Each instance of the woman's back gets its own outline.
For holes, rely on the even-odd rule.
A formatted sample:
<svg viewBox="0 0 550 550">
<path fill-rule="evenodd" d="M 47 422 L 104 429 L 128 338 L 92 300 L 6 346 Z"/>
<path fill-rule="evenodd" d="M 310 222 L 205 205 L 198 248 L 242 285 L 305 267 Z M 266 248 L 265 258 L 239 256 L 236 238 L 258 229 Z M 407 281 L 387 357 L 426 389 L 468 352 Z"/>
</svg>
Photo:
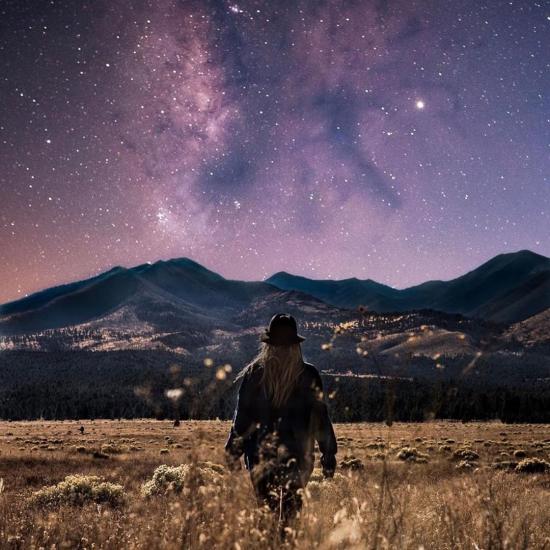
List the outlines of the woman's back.
<svg viewBox="0 0 550 550">
<path fill-rule="evenodd" d="M 277 450 L 281 454 L 281 447 L 286 456 L 296 459 L 299 469 L 309 473 L 313 467 L 315 439 L 319 442 L 321 453 L 327 457 L 336 455 L 336 442 L 325 404 L 323 400 L 322 383 L 318 372 L 314 366 L 303 362 L 303 368 L 287 400 L 278 406 L 274 406 L 263 384 L 264 366 L 259 364 L 250 365 L 242 378 L 235 424 L 239 431 L 243 433 L 252 426 L 253 430 L 243 443 L 246 464 L 249 469 L 263 458 L 272 457 Z M 229 449 L 233 442 L 232 433 L 225 448 Z"/>
</svg>

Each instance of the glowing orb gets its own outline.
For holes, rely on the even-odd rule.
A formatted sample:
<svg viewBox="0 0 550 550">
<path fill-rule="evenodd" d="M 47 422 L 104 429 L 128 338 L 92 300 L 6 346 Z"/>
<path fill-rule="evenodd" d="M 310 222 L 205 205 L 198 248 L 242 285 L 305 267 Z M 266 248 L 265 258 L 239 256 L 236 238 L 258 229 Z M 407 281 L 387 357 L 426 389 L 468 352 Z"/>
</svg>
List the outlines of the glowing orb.
<svg viewBox="0 0 550 550">
<path fill-rule="evenodd" d="M 418 110 L 423 110 L 425 107 L 425 102 L 422 100 L 417 100 L 415 105 Z"/>
</svg>

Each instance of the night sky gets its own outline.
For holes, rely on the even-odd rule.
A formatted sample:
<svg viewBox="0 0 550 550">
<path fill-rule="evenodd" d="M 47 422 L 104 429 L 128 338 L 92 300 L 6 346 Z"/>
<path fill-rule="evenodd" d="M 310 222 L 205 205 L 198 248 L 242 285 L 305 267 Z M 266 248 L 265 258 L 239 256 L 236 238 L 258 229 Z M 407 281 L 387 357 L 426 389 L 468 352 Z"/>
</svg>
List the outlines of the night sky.
<svg viewBox="0 0 550 550">
<path fill-rule="evenodd" d="M 430 279 L 455 277 L 497 254 L 526 248 L 549 256 L 550 102 L 550 2 L 481 0 L 245 1 L 105 0 L 85 1 L 5 0 L 0 4 L 0 302 L 14 299 L 41 288 L 95 274 L 114 266 L 188 256 L 227 277 L 259 280 L 281 269 L 317 278 L 358 276 L 401 287 Z"/>
</svg>

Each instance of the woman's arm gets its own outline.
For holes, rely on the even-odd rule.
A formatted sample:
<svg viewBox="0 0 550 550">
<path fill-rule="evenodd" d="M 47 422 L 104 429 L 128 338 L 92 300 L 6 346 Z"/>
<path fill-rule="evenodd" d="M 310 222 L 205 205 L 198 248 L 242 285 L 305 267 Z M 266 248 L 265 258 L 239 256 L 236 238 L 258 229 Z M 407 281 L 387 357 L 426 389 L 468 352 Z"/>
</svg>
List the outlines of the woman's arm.
<svg viewBox="0 0 550 550">
<path fill-rule="evenodd" d="M 241 466 L 239 460 L 243 453 L 243 446 L 245 441 L 252 433 L 255 429 L 255 422 L 252 412 L 252 397 L 250 389 L 250 376 L 248 372 L 242 378 L 233 419 L 231 430 L 225 446 L 226 458 L 229 466 L 236 468 Z"/>
<path fill-rule="evenodd" d="M 316 372 L 315 383 L 315 398 L 314 402 L 315 418 L 315 425 L 316 429 L 315 438 L 317 440 L 321 454 L 321 464 L 325 477 L 333 477 L 336 466 L 337 442 L 332 424 L 324 398 L 322 381 L 320 375 Z"/>
</svg>

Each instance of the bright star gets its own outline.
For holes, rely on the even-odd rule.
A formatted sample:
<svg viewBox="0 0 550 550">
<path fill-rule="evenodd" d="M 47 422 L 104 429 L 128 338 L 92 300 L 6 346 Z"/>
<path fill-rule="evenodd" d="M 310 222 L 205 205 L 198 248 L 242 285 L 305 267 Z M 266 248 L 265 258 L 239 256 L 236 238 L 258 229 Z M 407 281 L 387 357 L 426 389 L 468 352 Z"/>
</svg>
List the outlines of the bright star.
<svg viewBox="0 0 550 550">
<path fill-rule="evenodd" d="M 159 224 L 166 224 L 168 220 L 168 213 L 166 209 L 162 208 L 160 208 L 156 214 L 156 217 Z"/>
<path fill-rule="evenodd" d="M 415 105 L 418 110 L 423 110 L 425 107 L 425 102 L 422 100 L 417 100 Z"/>
</svg>

